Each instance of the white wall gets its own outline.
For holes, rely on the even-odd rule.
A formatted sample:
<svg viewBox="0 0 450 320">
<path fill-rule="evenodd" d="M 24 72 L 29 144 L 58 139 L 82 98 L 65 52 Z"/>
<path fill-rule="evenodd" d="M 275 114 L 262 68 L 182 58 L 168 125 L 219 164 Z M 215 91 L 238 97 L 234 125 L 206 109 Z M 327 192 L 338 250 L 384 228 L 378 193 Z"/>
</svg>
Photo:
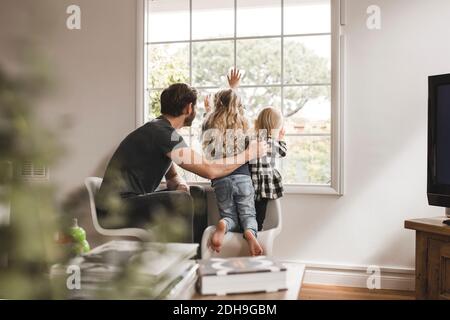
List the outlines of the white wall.
<svg viewBox="0 0 450 320">
<path fill-rule="evenodd" d="M 59 68 L 58 75 L 62 82 L 58 97 L 50 106 L 57 114 L 62 105 L 65 113 L 72 117 L 73 126 L 67 132 L 65 140 L 69 153 L 64 163 L 55 175 L 67 191 L 82 184 L 84 177 L 95 174 L 103 174 L 103 168 L 109 155 L 120 141 L 135 127 L 136 45 L 136 0 L 83 0 L 81 1 L 64 1 L 58 5 L 63 13 L 68 4 L 77 3 L 82 7 L 82 30 L 78 31 L 63 30 L 59 41 L 52 52 Z M 67 15 L 63 14 L 61 23 L 64 24 Z"/>
<path fill-rule="evenodd" d="M 427 75 L 450 72 L 450 2 L 446 0 L 347 0 L 347 25 L 345 29 L 347 40 L 347 99 L 345 107 L 345 195 L 341 197 L 287 195 L 283 202 L 284 212 L 284 229 L 276 245 L 277 256 L 287 259 L 296 259 L 321 264 L 366 265 L 378 265 L 383 267 L 414 268 L 414 232 L 403 229 L 403 221 L 408 218 L 444 215 L 444 210 L 427 206 L 426 189 L 427 116 Z M 382 30 L 372 32 L 366 28 L 366 8 L 373 4 L 380 5 L 382 14 Z"/>
<path fill-rule="evenodd" d="M 50 181 L 58 186 L 56 194 L 59 200 L 66 200 L 70 202 L 81 226 L 86 229 L 91 246 L 95 246 L 105 241 L 94 230 L 90 216 L 86 190 L 83 183 L 86 176 L 101 176 L 112 152 L 123 138 L 135 128 L 136 74 L 136 0 L 2 0 L 0 7 L 0 63 L 9 69 L 16 70 L 21 64 L 19 56 L 29 53 L 30 47 L 21 48 L 19 40 L 31 40 L 34 44 L 32 48 L 44 56 L 50 68 L 54 85 L 51 91 L 35 105 L 37 112 L 44 124 L 57 130 L 65 149 L 65 154 L 58 165 L 50 168 Z M 66 9 L 71 3 L 81 6 L 82 30 L 69 31 L 66 27 Z"/>
<path fill-rule="evenodd" d="M 284 229 L 276 244 L 275 250 L 278 257 L 290 260 L 302 260 L 320 264 L 373 265 L 401 268 L 414 268 L 414 232 L 403 229 L 403 222 L 406 218 L 442 215 L 444 210 L 428 207 L 426 195 L 427 75 L 450 72 L 450 2 L 446 0 L 348 0 L 348 24 L 345 29 L 347 36 L 347 99 L 345 108 L 345 195 L 341 198 L 325 196 L 288 195 L 283 199 L 284 215 Z M 52 177 L 62 182 L 62 191 L 66 192 L 76 187 L 81 187 L 84 177 L 93 173 L 105 157 L 126 134 L 134 128 L 135 114 L 135 61 L 136 45 L 135 22 L 136 1 L 112 0 L 80 0 L 74 1 L 47 0 L 38 2 L 49 4 L 61 31 L 53 38 L 45 38 L 47 50 L 55 66 L 59 88 L 56 95 L 45 103 L 46 113 L 53 120 L 66 113 L 73 117 L 73 127 L 62 135 L 69 152 L 60 170 L 52 171 Z M 65 8 L 70 2 L 82 5 L 83 23 L 81 31 L 65 31 Z M 379 4 L 382 10 L 382 30 L 370 32 L 366 27 L 366 8 L 372 4 Z M 30 1 L 4 0 L 13 8 L 13 3 Z"/>
<path fill-rule="evenodd" d="M 136 0 L 39 0 L 2 0 L 0 18 L 0 37 L 3 41 L 0 56 L 6 65 L 10 65 L 19 52 L 8 50 L 14 46 L 19 38 L 32 39 L 36 44 L 35 49 L 45 56 L 50 66 L 54 85 L 51 92 L 41 101 L 39 111 L 45 123 L 58 129 L 66 150 L 66 154 L 59 166 L 50 169 L 51 180 L 59 184 L 58 196 L 83 186 L 84 177 L 95 174 L 102 174 L 106 162 L 110 154 L 125 135 L 135 128 L 136 36 Z M 82 29 L 71 31 L 66 28 L 66 9 L 71 3 L 81 6 Z"/>
</svg>

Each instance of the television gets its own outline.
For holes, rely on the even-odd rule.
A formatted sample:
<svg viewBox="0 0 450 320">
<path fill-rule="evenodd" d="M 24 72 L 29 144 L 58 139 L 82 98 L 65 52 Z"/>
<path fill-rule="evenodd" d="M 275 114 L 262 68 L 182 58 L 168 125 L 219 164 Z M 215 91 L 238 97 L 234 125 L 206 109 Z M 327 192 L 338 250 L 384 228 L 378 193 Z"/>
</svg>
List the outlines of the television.
<svg viewBox="0 0 450 320">
<path fill-rule="evenodd" d="M 428 176 L 427 191 L 429 204 L 433 206 L 445 207 L 447 216 L 450 217 L 450 121 L 450 73 L 445 75 L 429 76 L 429 82 L 428 131 Z"/>
</svg>

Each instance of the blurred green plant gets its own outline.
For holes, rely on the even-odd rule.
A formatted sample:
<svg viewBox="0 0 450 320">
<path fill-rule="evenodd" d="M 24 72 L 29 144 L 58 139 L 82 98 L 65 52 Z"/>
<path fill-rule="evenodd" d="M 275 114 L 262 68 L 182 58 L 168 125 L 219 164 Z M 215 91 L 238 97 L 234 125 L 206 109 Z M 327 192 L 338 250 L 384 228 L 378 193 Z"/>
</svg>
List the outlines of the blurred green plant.
<svg viewBox="0 0 450 320">
<path fill-rule="evenodd" d="M 23 71 L 14 75 L 10 74 L 0 65 L 0 185 L 1 195 L 0 204 L 3 208 L 3 215 L 8 217 L 0 227 L 0 257 L 3 257 L 3 263 L 0 267 L 0 298 L 19 299 L 45 299 L 57 297 L 59 293 L 52 287 L 47 275 L 49 265 L 64 258 L 63 253 L 58 250 L 53 238 L 58 228 L 58 215 L 54 200 L 54 187 L 47 183 L 33 183 L 24 179 L 21 173 L 23 165 L 29 163 L 51 166 L 62 153 L 62 149 L 51 132 L 37 122 L 33 111 L 37 101 L 49 88 L 51 84 L 45 62 L 36 55 L 27 55 L 23 62 Z"/>
<path fill-rule="evenodd" d="M 29 55 L 22 64 L 24 72 L 17 74 L 8 73 L 0 64 L 0 299 L 62 299 L 71 297 L 66 286 L 66 278 L 50 279 L 50 268 L 56 264 L 65 265 L 74 257 L 70 246 L 59 244 L 55 238 L 57 234 L 70 234 L 71 221 L 76 215 L 80 206 L 86 203 L 86 198 L 69 199 L 60 205 L 56 200 L 57 185 L 53 185 L 50 181 L 35 181 L 24 179 L 22 172 L 23 164 L 28 163 L 49 167 L 55 165 L 65 152 L 55 133 L 45 127 L 37 118 L 35 112 L 39 100 L 52 88 L 51 77 L 47 72 L 49 66 L 39 58 Z M 125 267 L 109 286 L 113 289 L 108 291 L 108 298 L 151 298 L 156 297 L 152 289 L 155 283 L 149 283 L 137 295 L 136 291 L 125 289 L 136 285 L 137 279 L 135 274 L 136 264 Z M 155 214 L 157 217 L 151 227 L 155 241 L 167 242 L 182 238 L 187 229 L 180 219 L 173 219 L 164 215 Z M 113 197 L 107 200 L 113 207 L 121 207 L 120 197 Z M 122 214 L 110 216 L 116 222 L 124 218 Z M 98 297 L 104 296 L 104 292 L 99 288 Z"/>
</svg>

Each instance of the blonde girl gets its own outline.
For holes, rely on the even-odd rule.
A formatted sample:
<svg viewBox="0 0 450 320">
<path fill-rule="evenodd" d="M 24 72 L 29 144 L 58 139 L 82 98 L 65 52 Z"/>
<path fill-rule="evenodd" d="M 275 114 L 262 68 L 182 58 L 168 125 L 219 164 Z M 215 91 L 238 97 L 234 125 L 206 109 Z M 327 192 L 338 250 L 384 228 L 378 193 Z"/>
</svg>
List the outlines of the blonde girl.
<svg viewBox="0 0 450 320">
<path fill-rule="evenodd" d="M 285 157 L 287 152 L 286 144 L 284 140 L 285 131 L 283 125 L 283 119 L 280 111 L 272 107 L 265 107 L 259 114 L 255 122 L 255 133 L 258 139 L 267 141 L 269 152 L 265 157 L 252 161 L 249 166 L 252 180 L 255 191 L 255 206 L 259 231 L 263 229 L 263 223 L 265 218 L 267 205 L 269 200 L 277 199 L 283 196 L 283 187 L 281 174 L 275 167 L 275 161 L 277 157 Z"/>
<path fill-rule="evenodd" d="M 242 232 L 249 245 L 250 255 L 254 256 L 263 254 L 263 250 L 257 240 L 258 224 L 257 226 L 253 186 L 248 163 L 243 162 L 242 166 L 226 177 L 212 180 L 212 186 L 215 192 L 221 219 L 218 223 L 210 241 L 210 245 L 213 250 L 220 252 L 224 236 L 228 232 Z M 214 108 L 207 116 L 202 127 L 202 145 L 207 157 L 218 159 L 236 155 L 245 150 L 248 144 L 248 135 L 249 124 L 244 115 L 244 111 L 241 101 L 232 84 L 238 82 L 239 72 L 234 70 L 229 78 L 231 88 L 221 90 L 214 95 Z"/>
</svg>

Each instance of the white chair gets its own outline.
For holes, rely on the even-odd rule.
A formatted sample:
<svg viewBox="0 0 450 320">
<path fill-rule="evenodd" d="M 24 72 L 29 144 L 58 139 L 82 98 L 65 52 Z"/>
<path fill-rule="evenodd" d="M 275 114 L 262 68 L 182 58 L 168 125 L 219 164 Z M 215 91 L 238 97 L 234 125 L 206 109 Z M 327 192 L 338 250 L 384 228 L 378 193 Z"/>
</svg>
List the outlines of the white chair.
<svg viewBox="0 0 450 320">
<path fill-rule="evenodd" d="M 85 185 L 89 194 L 90 207 L 91 211 L 92 219 L 95 230 L 100 234 L 105 236 L 128 237 L 134 237 L 139 239 L 143 241 L 150 241 L 150 232 L 144 229 L 134 228 L 112 229 L 106 229 L 101 226 L 98 221 L 97 212 L 95 202 L 95 195 L 98 191 L 102 183 L 102 179 L 97 177 L 89 177 L 85 179 Z"/>
<path fill-rule="evenodd" d="M 210 249 L 208 245 L 211 237 L 215 230 L 215 226 L 220 219 L 217 203 L 213 190 L 209 190 L 207 193 L 208 217 L 208 225 L 203 234 L 201 242 L 201 255 L 202 259 L 206 259 L 218 257 L 223 258 L 231 257 L 248 256 L 249 252 L 248 246 L 246 241 L 243 237 L 242 233 L 234 233 L 230 232 L 225 235 L 223 244 L 220 253 L 217 253 Z M 265 220 L 262 231 L 258 232 L 258 240 L 263 249 L 264 255 L 269 256 L 273 256 L 273 246 L 275 238 L 280 234 L 282 228 L 281 207 L 280 200 L 273 200 L 268 203 Z"/>
</svg>

